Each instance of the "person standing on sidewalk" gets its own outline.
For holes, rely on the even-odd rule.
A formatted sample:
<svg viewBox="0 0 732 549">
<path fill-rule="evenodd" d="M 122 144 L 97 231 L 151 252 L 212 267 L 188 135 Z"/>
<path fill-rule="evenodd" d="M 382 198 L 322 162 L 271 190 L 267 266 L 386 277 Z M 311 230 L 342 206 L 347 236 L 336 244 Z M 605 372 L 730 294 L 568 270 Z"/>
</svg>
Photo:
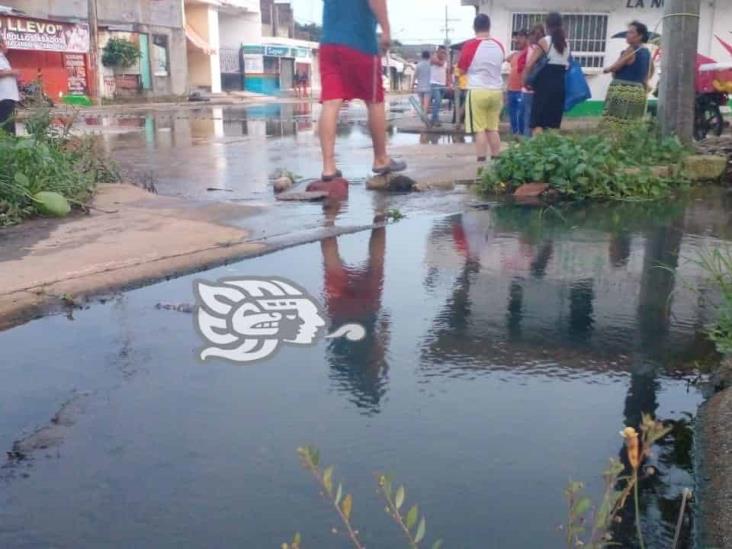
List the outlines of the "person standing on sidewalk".
<svg viewBox="0 0 732 549">
<path fill-rule="evenodd" d="M 431 107 L 432 111 L 431 116 L 431 124 L 434 128 L 440 125 L 439 115 L 447 87 L 448 77 L 448 56 L 446 46 L 439 46 L 436 53 L 433 55 L 431 63 Z"/>
<path fill-rule="evenodd" d="M 16 134 L 15 123 L 15 113 L 16 105 L 19 100 L 19 95 L 17 81 L 20 72 L 12 68 L 6 56 L 8 49 L 5 39 L 0 35 L 0 130 L 3 130 L 12 135 Z"/>
<path fill-rule="evenodd" d="M 502 67 L 506 57 L 504 46 L 490 35 L 491 21 L 487 14 L 479 14 L 474 21 L 475 38 L 464 43 L 458 65 L 460 71 L 468 75 L 468 92 L 466 110 L 466 132 L 474 134 L 478 162 L 485 162 L 489 154 L 493 158 L 501 153 L 501 143 L 498 130 L 503 103 L 503 88 Z"/>
<path fill-rule="evenodd" d="M 545 28 L 543 24 L 537 24 L 532 29 L 528 38 L 528 46 L 521 54 L 518 59 L 518 68 L 519 74 L 523 82 L 523 76 L 528 60 L 534 51 L 539 47 L 538 43 L 546 34 Z M 534 99 L 534 91 L 527 86 L 523 86 L 522 91 L 522 115 L 523 121 L 524 137 L 532 138 L 531 121 Z"/>
<path fill-rule="evenodd" d="M 512 135 L 517 136 L 521 136 L 524 132 L 523 109 L 523 98 L 522 91 L 523 85 L 521 73 L 519 69 L 519 61 L 521 56 L 524 55 L 528 47 L 528 32 L 525 30 L 520 30 L 513 34 L 517 49 L 510 54 L 507 60 L 510 64 L 510 70 L 507 85 L 508 108 Z"/>
<path fill-rule="evenodd" d="M 335 152 L 336 131 L 339 113 L 344 101 L 359 99 L 366 103 L 374 155 L 373 172 L 382 175 L 406 169 L 406 163 L 392 160 L 387 153 L 386 121 L 380 49 L 386 52 L 391 40 L 387 4 L 387 0 L 324 0 L 323 29 L 319 54 L 321 77 L 321 99 L 322 107 L 319 124 L 319 131 L 323 163 L 322 180 L 328 182 L 343 175 L 336 167 Z M 382 28 L 380 44 L 376 34 L 377 22 Z"/>
<path fill-rule="evenodd" d="M 548 61 L 539 73 L 533 86 L 535 94 L 531 120 L 532 135 L 537 135 L 546 130 L 560 129 L 564 113 L 566 72 L 570 64 L 570 46 L 564 29 L 562 16 L 556 12 L 552 12 L 546 17 L 545 24 L 547 35 L 538 42 L 539 49 L 535 50 L 529 58 L 524 75 L 524 80 L 535 65 L 544 55 Z"/>
<path fill-rule="evenodd" d="M 428 112 L 431 99 L 431 65 L 430 60 L 431 56 L 430 51 L 426 50 L 422 52 L 421 61 L 417 64 L 415 72 L 416 90 L 420 103 L 424 112 Z"/>
</svg>

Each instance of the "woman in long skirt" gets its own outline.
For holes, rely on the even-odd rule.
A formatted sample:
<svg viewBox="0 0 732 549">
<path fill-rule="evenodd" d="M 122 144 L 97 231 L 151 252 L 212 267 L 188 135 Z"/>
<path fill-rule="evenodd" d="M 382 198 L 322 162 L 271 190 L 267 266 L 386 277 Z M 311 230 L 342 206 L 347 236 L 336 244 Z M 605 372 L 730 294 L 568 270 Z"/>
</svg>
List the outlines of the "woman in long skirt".
<svg viewBox="0 0 732 549">
<path fill-rule="evenodd" d="M 623 52 L 618 60 L 603 72 L 613 74 L 614 79 L 609 88 L 606 97 L 603 123 L 607 125 L 620 125 L 631 124 L 643 119 L 646 113 L 648 94 L 648 82 L 653 74 L 653 66 L 650 52 L 645 45 L 649 40 L 649 32 L 646 25 L 635 20 L 628 27 L 626 38 L 629 47 Z"/>
</svg>

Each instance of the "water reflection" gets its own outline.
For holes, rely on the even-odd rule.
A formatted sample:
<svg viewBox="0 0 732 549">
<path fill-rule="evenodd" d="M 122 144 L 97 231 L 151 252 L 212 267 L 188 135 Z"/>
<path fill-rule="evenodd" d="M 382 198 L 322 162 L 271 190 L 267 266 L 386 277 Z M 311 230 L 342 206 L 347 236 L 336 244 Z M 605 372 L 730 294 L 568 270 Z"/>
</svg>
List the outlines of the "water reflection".
<svg viewBox="0 0 732 549">
<path fill-rule="evenodd" d="M 681 278 L 695 279 L 700 276 L 692 262 L 679 263 L 680 255 L 692 256 L 697 248 L 694 242 L 685 240 L 685 210 L 676 203 L 661 208 L 656 204 L 645 211 L 638 207 L 603 207 L 593 209 L 544 210 L 511 205 L 487 211 L 465 213 L 438 224 L 431 234 L 429 258 L 432 279 L 462 264 L 453 282 L 453 289 L 423 346 L 424 360 L 431 364 L 440 356 L 474 367 L 498 367 L 515 361 L 516 353 L 538 360 L 588 362 L 598 367 L 618 366 L 643 376 L 681 356 L 688 357 L 708 353 L 710 346 L 700 347 L 700 329 L 709 315 L 691 287 L 676 285 L 677 271 L 682 268 Z M 459 330 L 453 319 L 461 318 Z"/>
<path fill-rule="evenodd" d="M 326 308 L 333 328 L 354 322 L 365 326 L 367 334 L 365 340 L 355 343 L 341 339 L 331 340 L 328 346 L 326 357 L 331 369 L 331 378 L 338 389 L 347 392 L 350 400 L 367 413 L 378 413 L 387 387 L 387 377 L 389 366 L 387 358 L 391 331 L 389 315 L 381 310 L 384 281 L 384 267 L 386 244 L 386 227 L 373 229 L 369 240 L 367 261 L 359 265 L 346 265 L 339 252 L 338 239 L 334 237 L 323 240 L 321 244 L 324 266 L 324 288 Z"/>
<path fill-rule="evenodd" d="M 441 277 L 452 278 L 452 289 L 422 344 L 422 368 L 454 373 L 466 368 L 473 375 L 480 371 L 540 372 L 545 375 L 568 376 L 570 371 L 598 369 L 628 372 L 628 388 L 623 407 L 624 424 L 638 428 L 643 414 L 657 417 L 662 378 L 671 369 L 694 369 L 694 361 L 714 353 L 702 332 L 708 314 L 690 283 L 701 279 L 695 263 L 679 261 L 682 256 L 693 257 L 705 235 L 726 230 L 726 220 L 701 230 L 701 235 L 691 235 L 687 223 L 689 213 L 677 204 L 647 208 L 606 206 L 593 209 L 553 211 L 511 206 L 459 215 L 436 225 L 430 237 L 429 284 L 433 288 Z M 687 419 L 672 421 L 673 431 L 659 446 L 658 454 L 652 461 L 655 473 L 641 480 L 644 531 L 649 547 L 670 545 L 684 487 L 693 485 L 691 462 L 692 429 Z M 635 547 L 634 513 L 631 505 L 623 511 L 623 520 L 615 529 L 615 538 L 625 547 Z M 689 514 L 682 545 L 690 543 Z M 619 454 L 624 456 L 622 441 L 618 438 Z"/>
</svg>

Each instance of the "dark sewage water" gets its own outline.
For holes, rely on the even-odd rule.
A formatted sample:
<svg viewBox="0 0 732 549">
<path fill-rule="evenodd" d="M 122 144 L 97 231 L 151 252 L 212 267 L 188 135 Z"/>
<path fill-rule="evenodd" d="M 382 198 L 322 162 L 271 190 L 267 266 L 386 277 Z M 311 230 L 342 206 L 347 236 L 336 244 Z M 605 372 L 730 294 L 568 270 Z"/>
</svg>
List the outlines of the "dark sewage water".
<svg viewBox="0 0 732 549">
<path fill-rule="evenodd" d="M 641 483 L 643 526 L 647 547 L 669 547 L 684 487 L 693 487 L 691 427 L 702 395 L 694 381 L 702 364 L 716 359 L 703 329 L 713 318 L 713 298 L 694 259 L 700 251 L 722 245 L 732 237 L 729 195 L 663 204 L 551 209 L 499 205 L 448 216 L 420 217 L 370 231 L 325 240 L 129 292 L 70 313 L 42 318 L 1 334 L 0 447 L 25 449 L 0 468 L 0 547 L 277 547 L 300 531 L 304 547 L 335 548 L 350 546 L 335 515 L 295 452 L 307 444 L 319 447 L 324 465 L 335 464 L 334 476 L 353 497 L 353 521 L 366 547 L 406 547 L 398 527 L 388 518 L 377 490 L 376 475 L 387 471 L 407 487 L 406 507 L 416 502 L 427 519 L 427 542 L 442 538 L 446 547 L 563 547 L 567 513 L 563 493 L 570 479 L 583 481 L 595 502 L 602 491 L 601 471 L 623 450 L 619 431 L 648 413 L 673 425 L 673 433 L 657 447 L 652 463 L 658 472 Z M 203 344 L 191 314 L 157 306 L 192 303 L 194 279 L 285 276 L 319 299 L 329 330 L 357 321 L 367 329 L 362 342 L 320 339 L 312 346 L 283 345 L 269 360 L 247 364 L 196 358 Z M 632 510 L 627 510 L 614 535 L 626 548 L 635 545 Z M 688 546 L 692 527 L 689 514 L 682 543 Z"/>
</svg>

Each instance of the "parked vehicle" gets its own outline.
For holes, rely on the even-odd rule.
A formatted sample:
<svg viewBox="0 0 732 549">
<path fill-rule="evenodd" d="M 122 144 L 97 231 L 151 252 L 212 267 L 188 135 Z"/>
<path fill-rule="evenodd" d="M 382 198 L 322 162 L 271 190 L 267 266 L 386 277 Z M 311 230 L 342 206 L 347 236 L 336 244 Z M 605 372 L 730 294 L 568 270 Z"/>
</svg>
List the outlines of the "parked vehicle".
<svg viewBox="0 0 732 549">
<path fill-rule="evenodd" d="M 699 65 L 696 87 L 695 122 L 694 134 L 697 140 L 702 140 L 709 136 L 722 136 L 726 123 L 721 109 L 729 104 L 729 95 L 732 91 L 732 63 L 720 63 L 710 62 Z"/>
</svg>

